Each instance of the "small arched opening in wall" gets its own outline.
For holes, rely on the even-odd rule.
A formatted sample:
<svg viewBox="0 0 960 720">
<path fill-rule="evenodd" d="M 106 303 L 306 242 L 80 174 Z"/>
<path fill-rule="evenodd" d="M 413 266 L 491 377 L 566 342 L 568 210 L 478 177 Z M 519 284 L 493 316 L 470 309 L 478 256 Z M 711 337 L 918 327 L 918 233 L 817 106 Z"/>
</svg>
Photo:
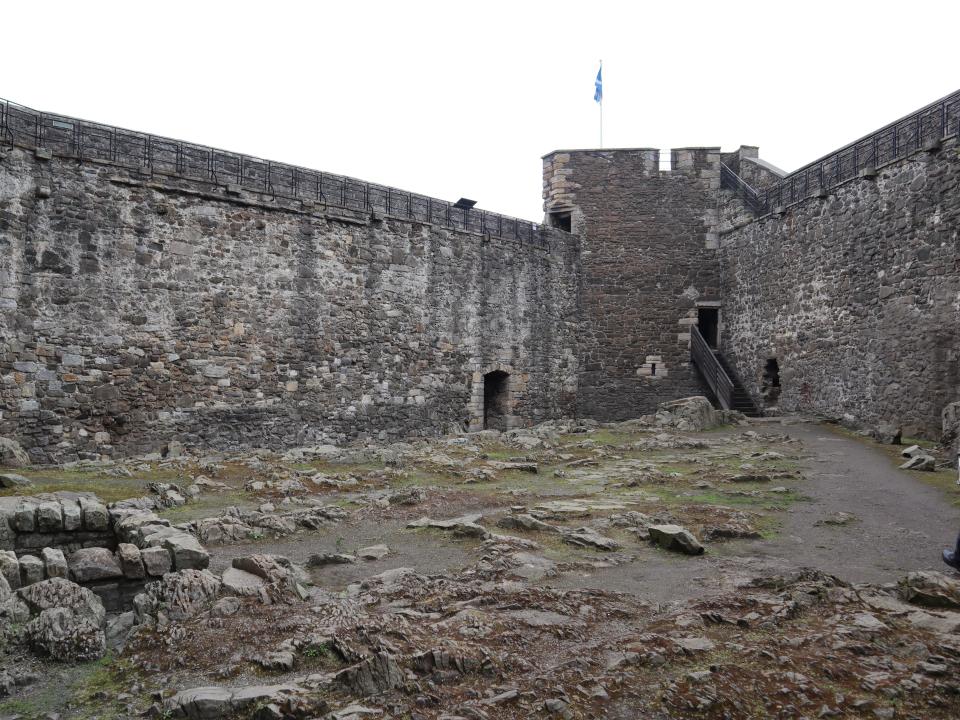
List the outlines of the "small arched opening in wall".
<svg viewBox="0 0 960 720">
<path fill-rule="evenodd" d="M 781 391 L 779 363 L 776 358 L 768 358 L 764 366 L 761 384 L 761 394 L 767 407 L 774 406 L 778 404 Z"/>
<path fill-rule="evenodd" d="M 483 375 L 483 429 L 508 430 L 508 418 L 510 413 L 509 380 L 510 374 L 503 370 L 493 370 Z"/>
</svg>

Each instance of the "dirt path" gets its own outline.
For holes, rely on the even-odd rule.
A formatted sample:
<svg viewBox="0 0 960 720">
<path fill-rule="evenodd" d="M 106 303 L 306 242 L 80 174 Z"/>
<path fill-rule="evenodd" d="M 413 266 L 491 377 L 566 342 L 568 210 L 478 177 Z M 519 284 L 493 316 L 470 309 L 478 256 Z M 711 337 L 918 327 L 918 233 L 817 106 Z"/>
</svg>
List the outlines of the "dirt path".
<svg viewBox="0 0 960 720">
<path fill-rule="evenodd" d="M 795 504 L 785 518 L 782 532 L 774 541 L 757 545 L 757 553 L 796 564 L 813 566 L 852 582 L 892 582 L 911 570 L 944 570 L 940 555 L 942 548 L 951 546 L 960 526 L 960 509 L 952 505 L 943 492 L 919 479 L 919 473 L 899 470 L 881 450 L 818 425 L 808 424 L 785 427 L 785 432 L 803 442 L 806 456 L 806 479 L 803 490 L 812 500 Z M 837 526 L 814 524 L 838 511 L 853 513 L 857 519 L 847 525 Z"/>
<path fill-rule="evenodd" d="M 716 548 L 717 552 L 698 558 L 681 558 L 653 549 L 641 551 L 637 562 L 625 566 L 561 578 L 557 584 L 570 587 L 593 587 L 632 593 L 655 603 L 679 603 L 692 597 L 727 590 L 737 578 L 768 572 L 783 572 L 809 566 L 832 574 L 848 582 L 894 583 L 910 570 L 944 570 L 940 557 L 941 549 L 951 545 L 960 526 L 960 509 L 952 505 L 942 491 L 921 481 L 915 473 L 899 470 L 880 449 L 815 424 L 783 425 L 765 425 L 765 429 L 780 431 L 803 442 L 804 479 L 795 488 L 809 499 L 792 504 L 775 539 L 732 542 Z M 817 524 L 838 512 L 852 513 L 856 519 L 845 525 Z"/>
</svg>

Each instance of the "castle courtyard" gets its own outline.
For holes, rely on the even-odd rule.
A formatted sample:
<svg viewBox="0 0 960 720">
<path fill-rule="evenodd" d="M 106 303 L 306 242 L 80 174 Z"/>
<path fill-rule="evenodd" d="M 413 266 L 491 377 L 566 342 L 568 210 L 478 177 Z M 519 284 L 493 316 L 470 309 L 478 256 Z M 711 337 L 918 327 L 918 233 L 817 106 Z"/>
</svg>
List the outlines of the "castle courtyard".
<svg viewBox="0 0 960 720">
<path fill-rule="evenodd" d="M 4 7 L 0 93 L 0 720 L 958 720 L 960 708 L 960 94 L 955 76 L 959 4 L 700 2 L 441 2 L 364 0 L 348 3 L 53 0 Z"/>
<path fill-rule="evenodd" d="M 885 445 L 838 426 L 789 417 L 756 421 L 664 412 L 639 420 L 605 424 L 559 420 L 529 429 L 452 436 L 426 441 L 216 455 L 174 446 L 172 456 L 21 470 L 30 485 L 4 492 L 1 500 L 92 492 L 110 503 L 144 495 L 137 508 L 152 507 L 158 522 L 181 526 L 204 542 L 209 567 L 168 575 L 150 599 L 107 614 L 103 660 L 70 662 L 70 641 L 48 644 L 61 659 L 16 643 L 5 650 L 3 680 L 15 694 L 0 703 L 1 717 L 252 717 L 421 718 L 956 717 L 960 703 L 953 681 L 960 663 L 960 580 L 942 573 L 938 555 L 957 522 L 955 470 L 899 470 L 903 445 Z M 119 579 L 104 577 L 97 590 Z"/>
</svg>

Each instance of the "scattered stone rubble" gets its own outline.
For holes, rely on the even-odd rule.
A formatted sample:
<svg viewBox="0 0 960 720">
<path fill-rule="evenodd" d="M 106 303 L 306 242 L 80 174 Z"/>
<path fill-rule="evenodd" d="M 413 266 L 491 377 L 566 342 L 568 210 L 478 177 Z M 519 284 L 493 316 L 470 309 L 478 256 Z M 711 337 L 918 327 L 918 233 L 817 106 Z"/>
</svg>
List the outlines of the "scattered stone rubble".
<svg viewBox="0 0 960 720">
<path fill-rule="evenodd" d="M 955 717 L 960 710 L 960 582 L 941 573 L 911 572 L 896 586 L 851 586 L 820 572 L 800 571 L 778 576 L 733 575 L 693 601 L 652 607 L 631 595 L 563 586 L 578 574 L 634 562 L 641 553 L 669 555 L 637 546 L 637 540 L 682 554 L 702 555 L 710 543 L 759 536 L 756 513 L 731 507 L 659 502 L 658 486 L 741 495 L 778 493 L 770 481 L 787 482 L 798 476 L 780 468 L 790 452 L 784 437 L 777 452 L 751 447 L 761 439 L 753 430 L 691 439 L 676 431 L 731 419 L 708 414 L 696 397 L 662 409 L 656 416 L 607 426 L 609 432 L 635 434 L 623 442 L 600 444 L 589 438 L 596 423 L 564 420 L 529 429 L 349 451 L 358 462 L 380 457 L 387 468 L 366 472 L 272 471 L 268 453 L 244 459 L 259 480 L 240 479 L 256 497 L 254 504 L 176 525 L 158 515 L 208 491 L 231 488 L 208 478 L 150 485 L 150 495 L 108 505 L 79 492 L 0 499 L 0 650 L 74 662 L 101 657 L 112 648 L 141 689 L 113 695 L 128 717 L 354 720 L 391 717 L 423 720 L 624 717 Z M 433 574 L 397 566 L 394 541 L 357 543 L 355 552 L 314 552 L 309 558 L 310 573 L 282 556 L 257 551 L 267 540 L 329 536 L 358 517 L 394 519 L 400 531 L 467 549 L 468 565 Z M 390 486 L 422 463 L 453 478 L 453 484 Z M 17 693 L 35 679 L 17 663 L 0 672 L 0 696 Z M 551 494 L 483 487 L 505 475 L 533 483 L 551 482 Z M 344 460 L 345 450 L 323 446 L 291 453 L 289 462 Z M 482 513 L 456 505 L 462 482 L 483 496 Z M 353 577 L 342 592 L 310 581 L 340 571 Z M 250 543 L 250 549 L 222 548 L 213 572 L 205 546 Z M 705 472 L 685 479 L 668 466 L 702 462 Z M 717 560 L 713 555 L 679 561 L 700 568 Z M 852 523 L 854 516 L 838 512 L 824 522 Z M 187 455 L 175 446 L 164 453 L 177 463 Z M 483 468 L 464 467 L 466 454 Z M 329 502 L 349 498 L 350 509 Z M 219 478 L 213 460 L 205 471 Z"/>
<path fill-rule="evenodd" d="M 936 470 L 936 458 L 917 445 L 911 445 L 903 450 L 900 454 L 904 457 L 909 459 L 899 467 L 903 469 L 930 471 Z"/>
<path fill-rule="evenodd" d="M 165 638 L 169 651 L 185 658 L 194 672 L 214 674 L 221 662 L 190 651 L 188 644 L 214 642 L 232 628 L 256 627 L 258 652 L 246 655 L 231 648 L 245 646 L 236 635 L 224 651 L 283 678 L 281 682 L 198 686 L 165 697 L 161 709 L 175 717 L 234 718 L 252 696 L 279 718 L 351 717 L 362 707 L 371 715 L 425 717 L 424 708 L 444 708 L 443 717 L 519 718 L 546 712 L 572 717 L 602 716 L 608 710 L 630 717 L 645 711 L 659 717 L 744 717 L 762 707 L 762 716 L 806 715 L 842 716 L 844 712 L 900 709 L 906 716 L 947 717 L 958 705 L 960 646 L 953 631 L 960 626 L 960 614 L 938 604 L 946 601 L 960 611 L 960 582 L 936 573 L 911 574 L 896 589 L 849 585 L 815 571 L 743 580 L 731 592 L 661 614 L 618 594 L 530 587 L 503 579 L 512 571 L 499 569 L 476 580 L 469 571 L 454 577 L 426 576 L 401 568 L 358 583 L 343 598 L 314 588 L 305 599 L 282 605 L 242 600 L 237 611 L 216 621 L 203 619 L 223 590 L 212 577 L 189 594 L 191 611 L 167 618 L 168 626 L 148 625 L 130 645 L 134 659 L 148 652 L 149 644 Z M 331 664 L 318 672 L 306 668 L 318 647 Z M 178 621 L 190 632 L 175 633 Z"/>
<path fill-rule="evenodd" d="M 271 504 L 256 510 L 245 510 L 235 507 L 228 508 L 222 515 L 201 519 L 188 523 L 187 527 L 203 544 L 216 545 L 260 538 L 264 536 L 281 537 L 293 534 L 299 530 L 317 531 L 342 520 L 348 515 L 345 510 L 337 506 L 316 506 L 300 508 L 279 512 Z"/>
</svg>

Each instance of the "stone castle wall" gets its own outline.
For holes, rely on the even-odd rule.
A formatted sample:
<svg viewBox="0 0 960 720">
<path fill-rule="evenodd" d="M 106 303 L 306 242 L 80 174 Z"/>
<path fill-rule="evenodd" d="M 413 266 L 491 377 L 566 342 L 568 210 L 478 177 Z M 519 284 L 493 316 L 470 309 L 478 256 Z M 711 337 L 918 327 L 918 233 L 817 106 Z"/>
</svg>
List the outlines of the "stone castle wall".
<svg viewBox="0 0 960 720">
<path fill-rule="evenodd" d="M 381 216 L 334 210 L 181 179 L 141 177 L 114 167 L 13 147 L 0 149 L 0 435 L 18 439 L 39 462 L 154 450 L 170 438 L 209 447 L 280 446 L 372 436 L 388 439 L 482 424 L 483 374 L 495 369 L 509 373 L 508 424 L 522 425 L 573 413 L 577 378 L 576 316 L 579 270 L 578 239 L 551 229 L 529 240 L 511 240 Z"/>
<path fill-rule="evenodd" d="M 779 406 L 782 411 L 812 413 L 838 417 L 848 413 L 864 424 L 891 422 L 904 425 L 905 434 L 939 435 L 941 409 L 960 394 L 960 155 L 955 137 L 933 152 L 922 151 L 879 169 L 877 176 L 855 179 L 831 190 L 826 198 L 812 197 L 779 213 L 722 233 L 718 258 L 723 284 L 723 351 L 756 399 L 761 396 L 764 366 L 771 357 L 778 361 L 781 382 Z M 737 203 L 730 193 L 723 190 L 724 202 Z"/>
<path fill-rule="evenodd" d="M 8 111 L 5 121 L 19 146 L 0 147 L 0 435 L 19 440 L 39 463 L 155 450 L 170 439 L 209 447 L 289 446 L 375 436 L 382 440 L 482 427 L 491 417 L 501 429 L 574 414 L 608 421 L 637 417 L 666 400 L 705 392 L 689 355 L 690 327 L 718 308 L 721 349 L 756 401 L 764 395 L 768 361 L 777 360 L 781 381 L 778 410 L 854 416 L 862 422 L 895 421 L 909 431 L 935 435 L 941 406 L 958 398 L 958 156 L 955 137 L 909 156 L 761 218 L 720 185 L 721 160 L 761 191 L 781 177 L 750 145 L 722 155 L 718 148 L 676 148 L 665 172 L 654 149 L 556 151 L 544 157 L 544 202 L 551 230 L 480 212 L 474 216 L 440 201 L 284 166 L 285 192 L 264 193 L 280 165 L 160 139 L 152 167 L 166 176 L 122 168 L 109 127 L 80 161 L 76 122 Z M 54 149 L 29 146 L 42 124 Z"/>
<path fill-rule="evenodd" d="M 690 361 L 689 329 L 696 321 L 698 303 L 709 305 L 719 300 L 719 283 L 713 247 L 716 242 L 716 197 L 719 187 L 719 148 L 673 149 L 671 171 L 660 171 L 658 149 L 559 151 L 544 157 L 544 208 L 555 223 L 570 219 L 572 230 L 583 235 L 580 310 L 580 370 L 577 406 L 580 415 L 605 420 L 631 419 L 654 409 L 659 402 L 704 392 Z"/>
</svg>

